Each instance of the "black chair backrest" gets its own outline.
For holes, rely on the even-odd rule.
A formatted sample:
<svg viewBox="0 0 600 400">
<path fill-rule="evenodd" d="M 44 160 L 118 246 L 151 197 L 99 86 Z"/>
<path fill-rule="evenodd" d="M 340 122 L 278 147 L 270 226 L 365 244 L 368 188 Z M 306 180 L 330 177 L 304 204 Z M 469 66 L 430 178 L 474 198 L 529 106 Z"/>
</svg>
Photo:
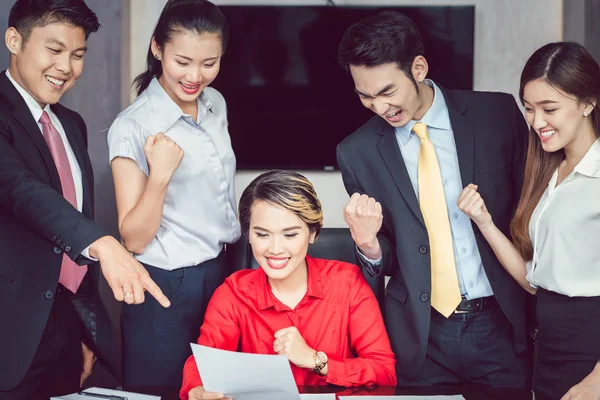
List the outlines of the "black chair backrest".
<svg viewBox="0 0 600 400">
<path fill-rule="evenodd" d="M 314 244 L 309 246 L 308 252 L 312 257 L 330 259 L 348 262 L 360 266 L 356 250 L 355 244 L 348 228 L 323 228 L 319 237 Z M 363 268 L 363 273 L 378 301 L 383 312 L 385 289 L 384 278 L 383 274 L 377 277 L 373 277 L 366 273 Z"/>
</svg>

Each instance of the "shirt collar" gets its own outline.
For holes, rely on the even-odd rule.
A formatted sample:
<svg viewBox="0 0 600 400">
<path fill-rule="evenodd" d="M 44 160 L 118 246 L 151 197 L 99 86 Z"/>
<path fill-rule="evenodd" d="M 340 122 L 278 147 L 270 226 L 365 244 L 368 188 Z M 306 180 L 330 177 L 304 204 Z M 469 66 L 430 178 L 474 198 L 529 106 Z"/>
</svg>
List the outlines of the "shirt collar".
<svg viewBox="0 0 600 400">
<path fill-rule="evenodd" d="M 195 118 L 183 113 L 180 107 L 174 102 L 161 85 L 156 78 L 153 78 L 146 90 L 147 95 L 156 115 L 160 115 L 160 118 L 155 121 L 159 123 L 158 130 L 162 132 L 166 132 L 170 128 L 181 118 L 183 118 L 191 122 L 195 122 Z M 201 121 L 208 111 L 212 112 L 213 102 L 209 99 L 204 90 L 198 98 L 198 124 Z"/>
<path fill-rule="evenodd" d="M 31 113 L 35 121 L 38 123 L 44 110 L 50 114 L 50 106 L 47 104 L 43 109 L 35 99 L 21 86 L 15 81 L 8 70 L 6 70 L 6 75 L 10 82 L 12 83 L 23 98 Z"/>
<path fill-rule="evenodd" d="M 283 310 L 283 304 L 278 301 L 273 294 L 269 285 L 267 276 L 263 269 L 259 268 L 256 272 L 254 285 L 250 286 L 256 288 L 256 297 L 259 310 L 264 310 L 272 307 L 279 311 Z M 307 255 L 306 259 L 308 271 L 307 296 L 323 299 L 323 291 L 321 270 L 313 258 Z"/>
<path fill-rule="evenodd" d="M 596 178 L 600 178 L 600 139 L 597 139 L 592 145 L 582 159 L 574 169 L 574 171 L 583 175 L 590 177 Z"/>
<path fill-rule="evenodd" d="M 404 126 L 395 128 L 396 134 L 400 139 L 402 144 L 406 144 L 409 140 L 412 129 L 417 122 L 423 122 L 429 127 L 447 131 L 451 130 L 451 125 L 447 105 L 442 92 L 436 84 L 431 79 L 426 79 L 425 84 L 434 89 L 434 96 L 432 104 L 428 110 L 420 121 L 412 120 Z"/>
</svg>

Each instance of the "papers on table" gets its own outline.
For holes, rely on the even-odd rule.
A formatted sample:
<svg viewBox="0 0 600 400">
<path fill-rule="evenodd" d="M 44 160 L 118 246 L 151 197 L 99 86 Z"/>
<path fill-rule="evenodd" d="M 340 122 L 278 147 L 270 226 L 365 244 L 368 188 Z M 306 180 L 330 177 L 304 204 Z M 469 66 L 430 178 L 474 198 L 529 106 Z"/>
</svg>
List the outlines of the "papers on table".
<svg viewBox="0 0 600 400">
<path fill-rule="evenodd" d="M 301 400 L 293 375 L 287 356 L 274 355 L 254 354 L 227 351 L 199 345 L 191 343 L 192 350 L 205 390 L 222 393 L 237 400 Z"/>
<path fill-rule="evenodd" d="M 463 396 L 459 395 L 435 395 L 431 396 L 427 395 L 421 395 L 417 396 L 413 395 L 399 395 L 397 396 L 367 396 L 369 397 L 361 396 L 340 396 L 338 400 L 366 400 L 367 398 L 370 400 L 433 400 L 465 400 Z"/>
<path fill-rule="evenodd" d="M 335 394 L 331 393 L 321 394 L 299 394 L 287 356 L 242 353 L 227 351 L 199 345 L 191 343 L 191 346 L 195 359 L 205 390 L 222 393 L 237 400 L 335 400 Z M 451 396 L 372 396 L 340 396 L 339 400 L 364 400 L 368 399 L 395 400 L 465 400 L 461 395 Z"/>
<path fill-rule="evenodd" d="M 51 400 L 124 400 L 122 399 L 131 400 L 160 400 L 160 397 L 116 390 L 94 387 L 84 390 L 83 392 L 57 397 L 52 397 Z"/>
</svg>

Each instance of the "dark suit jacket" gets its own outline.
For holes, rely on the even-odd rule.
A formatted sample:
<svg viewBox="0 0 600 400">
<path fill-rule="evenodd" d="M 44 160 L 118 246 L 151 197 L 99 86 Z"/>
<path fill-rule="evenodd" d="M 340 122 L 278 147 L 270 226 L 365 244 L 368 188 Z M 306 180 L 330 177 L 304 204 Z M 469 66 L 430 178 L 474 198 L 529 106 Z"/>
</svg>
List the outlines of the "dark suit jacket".
<svg viewBox="0 0 600 400">
<path fill-rule="evenodd" d="M 11 390 L 21 381 L 32 361 L 48 318 L 56 291 L 63 252 L 80 264 L 91 263 L 79 253 L 93 242 L 106 234 L 93 221 L 93 183 L 92 168 L 87 151 L 87 135 L 85 123 L 78 114 L 58 104 L 51 107 L 62 123 L 82 171 L 83 189 L 83 212 L 79 212 L 63 198 L 59 176 L 51 155 L 39 128 L 24 100 L 3 72 L 0 73 L 0 326 L 0 391 Z M 114 366 L 112 331 L 97 293 L 99 274 L 98 264 L 91 264 L 78 296 L 88 295 L 92 302 L 86 302 L 91 312 L 86 322 L 86 336 L 90 345 L 93 338 L 98 346 L 93 346 L 101 359 Z"/>
<path fill-rule="evenodd" d="M 345 186 L 349 194 L 356 192 L 367 194 L 381 203 L 383 210 L 383 225 L 378 236 L 383 252 L 383 272 L 391 277 L 386 290 L 385 319 L 392 346 L 397 359 L 397 374 L 410 379 L 417 374 L 426 354 L 430 320 L 430 305 L 429 298 L 431 287 L 430 254 L 422 250 L 429 247 L 428 235 L 414 190 L 396 140 L 394 128 L 379 116 L 375 116 L 338 145 L 337 158 Z M 509 235 L 509 224 L 518 202 L 522 183 L 528 131 L 522 115 L 513 98 L 508 94 L 449 90 L 442 89 L 448 108 L 456 144 L 463 186 L 473 182 L 477 185 L 496 224 L 505 234 Z M 473 226 L 484 268 L 498 302 L 513 326 L 515 349 L 519 352 L 526 350 L 526 293 L 504 269 L 474 223 Z"/>
</svg>

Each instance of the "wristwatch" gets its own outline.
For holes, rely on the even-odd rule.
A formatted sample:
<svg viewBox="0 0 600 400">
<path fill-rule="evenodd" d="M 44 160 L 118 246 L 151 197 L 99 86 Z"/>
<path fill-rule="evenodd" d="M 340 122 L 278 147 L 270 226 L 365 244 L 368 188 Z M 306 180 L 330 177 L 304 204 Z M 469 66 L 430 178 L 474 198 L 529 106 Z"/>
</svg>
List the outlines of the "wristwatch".
<svg viewBox="0 0 600 400">
<path fill-rule="evenodd" d="M 311 371 L 316 373 L 320 373 L 323 368 L 327 365 L 328 359 L 327 355 L 323 352 L 321 351 L 316 351 L 313 355 L 313 357 L 315 361 L 315 367 L 311 369 Z"/>
</svg>

